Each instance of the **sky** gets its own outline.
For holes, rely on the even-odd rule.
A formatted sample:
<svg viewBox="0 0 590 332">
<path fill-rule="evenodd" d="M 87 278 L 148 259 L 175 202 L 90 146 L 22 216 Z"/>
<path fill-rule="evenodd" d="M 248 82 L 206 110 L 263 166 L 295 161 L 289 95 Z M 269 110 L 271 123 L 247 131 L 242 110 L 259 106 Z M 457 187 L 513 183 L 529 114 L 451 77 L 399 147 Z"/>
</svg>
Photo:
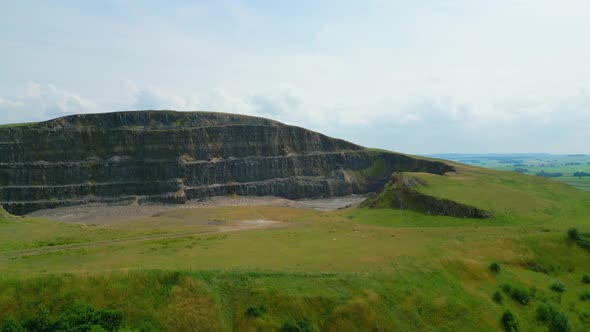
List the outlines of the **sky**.
<svg viewBox="0 0 590 332">
<path fill-rule="evenodd" d="M 590 131 L 590 19 L 590 0 L 463 0 L 267 1 L 255 0 L 177 1 L 144 1 L 122 0 L 52 1 L 0 0 L 0 124 L 46 120 L 68 114 L 150 109 L 229 112 L 267 117 L 368 146 L 415 154 L 446 153 L 517 153 L 522 152 L 589 153 Z"/>
</svg>

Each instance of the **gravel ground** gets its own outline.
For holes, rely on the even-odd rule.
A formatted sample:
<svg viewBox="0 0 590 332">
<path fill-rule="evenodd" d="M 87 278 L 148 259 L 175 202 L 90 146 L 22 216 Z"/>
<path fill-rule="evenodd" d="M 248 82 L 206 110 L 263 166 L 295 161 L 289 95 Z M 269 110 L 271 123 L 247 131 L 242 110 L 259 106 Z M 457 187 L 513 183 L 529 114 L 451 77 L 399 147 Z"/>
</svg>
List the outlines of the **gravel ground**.
<svg viewBox="0 0 590 332">
<path fill-rule="evenodd" d="M 226 196 L 214 197 L 204 200 L 196 200 L 190 201 L 183 205 L 167 204 L 144 204 L 140 205 L 136 204 L 125 205 L 109 204 L 91 204 L 42 210 L 33 212 L 28 216 L 46 218 L 68 223 L 90 223 L 94 221 L 117 218 L 115 219 L 137 218 L 145 216 L 152 216 L 157 214 L 180 209 L 231 206 L 284 206 L 300 208 L 307 208 L 325 211 L 338 209 L 357 204 L 363 201 L 367 197 L 363 195 L 351 195 L 339 197 L 315 199 L 292 200 L 271 196 L 238 196 L 234 197 Z"/>
</svg>

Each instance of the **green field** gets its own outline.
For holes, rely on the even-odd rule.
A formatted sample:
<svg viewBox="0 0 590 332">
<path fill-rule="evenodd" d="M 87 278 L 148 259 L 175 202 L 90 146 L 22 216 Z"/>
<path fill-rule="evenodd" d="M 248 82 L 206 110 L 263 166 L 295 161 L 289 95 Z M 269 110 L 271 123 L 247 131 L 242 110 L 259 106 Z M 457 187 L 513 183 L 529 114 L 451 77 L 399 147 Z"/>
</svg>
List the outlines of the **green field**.
<svg viewBox="0 0 590 332">
<path fill-rule="evenodd" d="M 550 173 L 562 173 L 555 179 L 566 183 L 581 190 L 590 191 L 590 176 L 576 177 L 574 173 L 579 172 L 590 173 L 590 155 L 562 155 L 540 154 L 492 154 L 488 155 L 468 154 L 442 154 L 433 156 L 436 157 L 451 160 L 469 165 L 508 171 L 517 171 L 523 174 L 534 175 L 541 172 Z"/>
<path fill-rule="evenodd" d="M 590 195 L 552 179 L 457 165 L 457 172 L 443 176 L 421 173 L 405 174 L 426 181 L 417 190 L 438 197 L 451 199 L 489 211 L 494 217 L 482 220 L 434 216 L 399 210 L 346 209 L 326 212 L 307 209 L 271 206 L 218 207 L 175 210 L 148 217 L 76 225 L 26 217 L 0 215 L 0 313 L 7 326 L 43 327 L 47 330 L 62 328 L 83 320 L 92 331 L 109 330 L 170 331 L 503 331 L 501 317 L 508 310 L 515 316 L 521 331 L 547 331 L 550 324 L 557 326 L 564 316 L 571 331 L 590 330 L 590 300 L 585 297 L 590 288 L 582 279 L 590 273 L 590 251 L 580 246 L 590 237 Z M 231 229 L 242 221 L 256 219 L 275 221 L 271 228 Z M 578 242 L 567 237 L 569 228 L 577 228 L 581 238 Z M 548 322 L 538 312 L 551 307 Z M 499 273 L 489 269 L 492 262 L 500 264 Z M 228 226 L 227 231 L 219 229 L 217 224 Z M 216 221 L 210 225 L 201 221 Z"/>
</svg>

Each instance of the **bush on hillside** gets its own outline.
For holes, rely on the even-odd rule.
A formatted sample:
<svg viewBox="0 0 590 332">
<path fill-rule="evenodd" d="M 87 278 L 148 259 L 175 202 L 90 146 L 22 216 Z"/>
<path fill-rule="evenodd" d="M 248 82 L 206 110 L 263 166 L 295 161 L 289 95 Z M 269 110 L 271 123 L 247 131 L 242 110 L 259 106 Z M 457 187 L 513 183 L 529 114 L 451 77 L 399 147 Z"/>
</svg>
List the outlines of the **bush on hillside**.
<svg viewBox="0 0 590 332">
<path fill-rule="evenodd" d="M 571 331 L 571 329 L 568 318 L 565 314 L 561 313 L 557 313 L 553 318 L 550 323 L 549 326 L 549 332 L 567 332 Z"/>
<path fill-rule="evenodd" d="M 489 266 L 490 271 L 494 273 L 499 273 L 501 269 L 501 268 L 500 264 L 496 262 L 492 262 Z"/>
<path fill-rule="evenodd" d="M 302 320 L 295 323 L 296 322 L 286 322 L 282 327 L 280 331 L 283 332 L 312 332 L 314 331 L 313 327 L 309 321 L 307 320 Z"/>
<path fill-rule="evenodd" d="M 582 301 L 586 301 L 590 300 L 590 292 L 588 291 L 584 291 L 580 296 L 580 300 Z"/>
<path fill-rule="evenodd" d="M 512 287 L 511 291 L 510 292 L 510 296 L 515 300 L 521 304 L 526 305 L 530 302 L 531 295 L 529 291 L 529 290 L 526 289 L 521 287 Z"/>
<path fill-rule="evenodd" d="M 263 307 L 257 306 L 250 306 L 246 311 L 246 315 L 250 317 L 260 317 L 265 313 L 265 309 Z"/>
<path fill-rule="evenodd" d="M 537 307 L 536 314 L 536 319 L 541 323 L 546 324 L 552 321 L 555 316 L 558 312 L 557 308 L 552 304 L 542 303 Z"/>
<path fill-rule="evenodd" d="M 13 318 L 8 318 L 3 321 L 1 325 L 0 332 L 24 332 L 26 331 L 23 327 L 18 321 Z"/>
<path fill-rule="evenodd" d="M 577 229 L 575 228 L 570 228 L 567 233 L 569 238 L 572 240 L 578 240 L 579 238 L 579 233 Z"/>
<path fill-rule="evenodd" d="M 531 298 L 535 296 L 536 291 L 535 287 L 529 290 L 521 286 L 513 286 L 507 283 L 502 285 L 502 290 L 509 296 L 513 299 L 521 304 L 526 305 L 530 302 Z"/>
<path fill-rule="evenodd" d="M 98 310 L 88 305 L 77 304 L 62 313 L 64 314 L 54 319 L 50 318 L 47 310 L 43 308 L 40 309 L 36 317 L 32 317 L 20 322 L 13 320 L 5 321 L 2 326 L 2 332 L 27 331 L 92 331 L 96 332 L 101 331 L 116 331 L 121 327 L 123 319 L 122 312 L 107 308 Z"/>
<path fill-rule="evenodd" d="M 560 282 L 554 282 L 554 283 L 550 285 L 550 289 L 554 291 L 559 293 L 563 293 L 565 290 L 565 286 Z"/>
<path fill-rule="evenodd" d="M 584 275 L 582 278 L 582 282 L 588 284 L 590 284 L 590 275 Z"/>
<path fill-rule="evenodd" d="M 510 310 L 506 310 L 502 316 L 501 320 L 503 327 L 506 332 L 514 332 L 519 331 L 519 325 L 514 315 Z"/>
<path fill-rule="evenodd" d="M 493 295 L 493 297 L 492 297 L 495 303 L 501 304 L 503 302 L 503 298 L 502 294 L 498 291 L 496 291 Z"/>
<path fill-rule="evenodd" d="M 548 324 L 548 330 L 551 332 L 567 332 L 571 330 L 569 323 L 568 317 L 564 314 L 560 312 L 556 306 L 552 304 L 543 303 L 537 307 L 537 313 L 536 317 L 539 322 L 543 324 Z"/>
</svg>

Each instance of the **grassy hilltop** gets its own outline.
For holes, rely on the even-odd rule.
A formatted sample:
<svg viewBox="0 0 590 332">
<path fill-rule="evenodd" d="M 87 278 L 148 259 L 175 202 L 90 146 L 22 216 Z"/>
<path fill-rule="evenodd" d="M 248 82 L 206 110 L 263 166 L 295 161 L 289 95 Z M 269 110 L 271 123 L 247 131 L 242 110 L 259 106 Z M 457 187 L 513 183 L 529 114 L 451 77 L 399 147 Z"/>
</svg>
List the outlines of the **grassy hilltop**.
<svg viewBox="0 0 590 332">
<path fill-rule="evenodd" d="M 192 330 L 289 331 L 500 331 L 516 322 L 520 331 L 590 330 L 590 276 L 590 252 L 586 246 L 590 238 L 590 195 L 554 180 L 455 164 L 457 171 L 443 176 L 424 173 L 406 173 L 402 176 L 419 180 L 414 189 L 428 196 L 446 199 L 490 212 L 491 219 L 459 218 L 392 209 L 348 209 L 325 212 L 308 209 L 271 206 L 218 207 L 174 210 L 151 216 L 82 224 L 66 224 L 44 219 L 12 217 L 0 212 L 0 313 L 7 326 L 41 326 L 56 329 L 83 322 L 95 330 L 108 329 L 188 331 Z M 273 227 L 231 229 L 242 220 L 274 220 Z M 219 232 L 219 224 L 229 230 Z"/>
</svg>

